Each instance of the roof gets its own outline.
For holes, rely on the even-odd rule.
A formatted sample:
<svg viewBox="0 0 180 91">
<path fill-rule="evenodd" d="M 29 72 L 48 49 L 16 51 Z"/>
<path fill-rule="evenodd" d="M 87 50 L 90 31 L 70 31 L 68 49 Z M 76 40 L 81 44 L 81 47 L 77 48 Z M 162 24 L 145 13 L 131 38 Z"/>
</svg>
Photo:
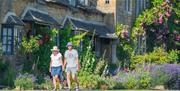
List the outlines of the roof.
<svg viewBox="0 0 180 91">
<path fill-rule="evenodd" d="M 61 25 L 56 21 L 57 20 L 49 15 L 50 14 L 45 13 L 35 10 L 33 10 L 29 9 L 25 14 L 23 18 L 24 21 L 31 21 L 39 23 L 47 24 L 54 25 Z"/>
<path fill-rule="evenodd" d="M 69 1 L 67 0 L 44 0 L 45 2 L 50 3 L 60 4 L 65 6 L 69 6 Z"/>
<path fill-rule="evenodd" d="M 106 14 L 100 11 L 95 8 L 93 8 L 90 6 L 84 6 L 78 3 L 75 3 L 78 5 L 74 6 L 70 5 L 69 0 L 43 0 L 48 3 L 52 3 L 60 5 L 63 5 L 69 8 L 70 8 L 70 9 L 75 11 L 80 10 L 84 11 L 88 13 L 93 13 L 104 14 Z"/>
<path fill-rule="evenodd" d="M 24 22 L 18 17 L 14 15 L 9 15 L 6 21 L 7 24 L 13 24 L 20 25 L 24 25 Z"/>
<path fill-rule="evenodd" d="M 64 23 L 63 26 L 66 27 L 65 23 L 67 22 L 71 22 L 69 23 L 72 24 L 74 29 L 86 31 L 92 33 L 95 31 L 95 34 L 100 37 L 103 38 L 110 38 L 112 39 L 117 38 L 116 34 L 113 32 L 114 30 L 108 27 L 107 26 L 107 25 L 97 22 L 87 21 L 80 19 L 79 19 L 72 17 L 67 16 L 65 20 L 64 19 Z"/>
</svg>

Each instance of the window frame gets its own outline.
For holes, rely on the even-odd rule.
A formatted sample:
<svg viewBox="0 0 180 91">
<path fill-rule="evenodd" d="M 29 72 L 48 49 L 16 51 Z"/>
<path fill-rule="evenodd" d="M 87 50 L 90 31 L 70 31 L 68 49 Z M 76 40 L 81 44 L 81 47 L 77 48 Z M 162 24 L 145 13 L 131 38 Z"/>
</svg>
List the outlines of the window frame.
<svg viewBox="0 0 180 91">
<path fill-rule="evenodd" d="M 110 4 L 110 0 L 105 0 L 105 4 Z"/>
<path fill-rule="evenodd" d="M 139 13 L 139 0 L 136 0 L 136 17 L 138 17 Z"/>
<path fill-rule="evenodd" d="M 76 6 L 76 0 L 68 0 L 70 5 L 75 6 Z"/>
<path fill-rule="evenodd" d="M 3 53 L 5 55 L 13 55 L 14 51 L 14 25 L 8 24 L 2 24 L 1 31 L 1 39 L 2 43 Z M 9 29 L 11 29 L 11 33 L 10 36 L 8 32 L 9 32 L 8 28 Z M 10 46 L 10 51 L 8 51 L 8 47 Z M 7 35 L 4 35 L 5 30 L 7 33 L 5 34 Z M 11 39 L 11 40 L 9 40 L 9 36 Z M 3 29 L 5 28 L 6 30 Z M 4 50 L 5 47 L 5 52 Z M 5 36 L 5 40 L 4 39 Z M 8 42 L 10 41 L 10 43 Z"/>
<path fill-rule="evenodd" d="M 125 0 L 125 8 L 127 12 L 128 10 L 128 14 L 131 10 L 130 7 L 131 9 L 131 0 Z"/>
</svg>

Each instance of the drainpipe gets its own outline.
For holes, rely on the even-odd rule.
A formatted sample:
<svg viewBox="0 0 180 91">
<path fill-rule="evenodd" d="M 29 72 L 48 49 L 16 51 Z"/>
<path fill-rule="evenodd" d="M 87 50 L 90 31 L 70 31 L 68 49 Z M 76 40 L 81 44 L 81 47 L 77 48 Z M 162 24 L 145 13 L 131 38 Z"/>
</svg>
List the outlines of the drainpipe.
<svg viewBox="0 0 180 91">
<path fill-rule="evenodd" d="M 111 51 L 112 49 L 112 55 L 111 53 L 112 57 L 112 63 L 115 64 L 117 63 L 117 55 L 116 54 L 117 42 L 115 39 L 112 39 L 111 42 L 112 46 L 110 47 L 112 47 Z"/>
</svg>

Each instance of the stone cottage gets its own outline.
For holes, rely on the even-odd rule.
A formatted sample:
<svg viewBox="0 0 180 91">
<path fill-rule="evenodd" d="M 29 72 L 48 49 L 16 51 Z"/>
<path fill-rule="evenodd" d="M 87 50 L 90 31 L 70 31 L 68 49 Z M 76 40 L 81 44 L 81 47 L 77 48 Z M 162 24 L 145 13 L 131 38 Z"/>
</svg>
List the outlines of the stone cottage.
<svg viewBox="0 0 180 91">
<path fill-rule="evenodd" d="M 101 56 L 104 51 L 105 50 L 106 50 L 106 54 L 108 58 L 109 59 L 114 62 L 115 62 L 116 58 L 116 36 L 114 33 L 114 17 L 113 13 L 104 13 L 99 10 L 96 9 L 97 4 L 97 0 L 0 0 L 0 22 L 1 40 L 3 49 L 3 53 L 5 56 L 8 55 L 8 57 L 14 56 L 16 53 L 16 51 L 21 43 L 22 36 L 26 36 L 36 34 L 37 31 L 38 33 L 38 28 L 40 27 L 55 28 L 62 28 L 67 25 L 65 24 L 68 22 L 74 25 L 74 31 L 87 31 L 91 33 L 92 33 L 93 30 L 96 30 L 96 34 L 95 43 L 95 50 L 97 55 Z"/>
<path fill-rule="evenodd" d="M 131 27 L 132 27 L 134 23 L 136 18 L 137 18 L 140 13 L 148 7 L 149 7 L 149 0 L 97 0 L 96 6 L 98 10 L 99 10 L 104 13 L 113 13 L 114 15 L 114 23 L 116 24 L 120 24 L 118 23 L 128 25 Z"/>
</svg>

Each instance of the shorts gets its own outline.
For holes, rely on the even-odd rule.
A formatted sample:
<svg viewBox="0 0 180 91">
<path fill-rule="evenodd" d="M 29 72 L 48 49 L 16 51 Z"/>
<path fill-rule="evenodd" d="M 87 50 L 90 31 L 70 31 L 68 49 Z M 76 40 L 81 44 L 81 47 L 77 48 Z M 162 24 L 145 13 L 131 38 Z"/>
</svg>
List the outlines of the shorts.
<svg viewBox="0 0 180 91">
<path fill-rule="evenodd" d="M 67 74 L 68 73 L 76 74 L 77 72 L 77 68 L 75 67 L 67 67 L 66 70 Z"/>
<path fill-rule="evenodd" d="M 61 77 L 62 75 L 62 66 L 57 66 L 59 67 L 51 67 L 51 76 L 53 76 L 57 75 Z"/>
</svg>

